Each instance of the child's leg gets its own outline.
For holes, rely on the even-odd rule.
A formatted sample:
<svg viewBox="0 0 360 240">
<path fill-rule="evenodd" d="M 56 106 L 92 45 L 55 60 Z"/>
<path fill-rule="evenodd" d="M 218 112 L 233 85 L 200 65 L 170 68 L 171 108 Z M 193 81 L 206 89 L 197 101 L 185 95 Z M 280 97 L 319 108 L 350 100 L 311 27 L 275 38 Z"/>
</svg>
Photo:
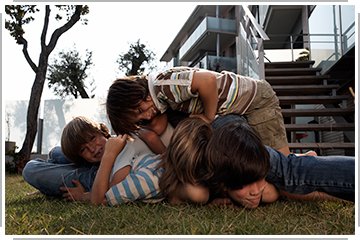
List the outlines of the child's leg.
<svg viewBox="0 0 360 240">
<path fill-rule="evenodd" d="M 60 146 L 56 146 L 49 152 L 47 162 L 53 163 L 56 164 L 66 164 L 71 163 L 63 154 Z"/>
<path fill-rule="evenodd" d="M 298 156 L 291 154 L 287 157 L 280 152 L 267 147 L 270 155 L 270 169 L 266 177 L 266 181 L 273 183 L 276 187 L 289 193 L 303 194 L 302 195 L 318 191 L 324 192 L 335 197 L 354 202 L 355 198 L 355 157 L 339 156 L 314 156 L 308 155 L 302 156 Z"/>
<path fill-rule="evenodd" d="M 264 144 L 283 153 L 286 157 L 290 154 L 284 121 L 278 99 L 270 84 L 264 80 L 257 80 L 257 91 L 256 96 L 254 100 L 244 115 L 246 116 L 249 124 L 254 130 L 258 132 Z"/>
<path fill-rule="evenodd" d="M 71 187 L 77 187 L 72 181 L 72 179 L 79 180 L 86 190 L 87 191 L 91 191 L 92 185 L 98 169 L 99 164 L 95 164 L 91 167 L 76 167 L 73 163 L 67 164 L 55 164 L 47 162 L 41 159 L 36 159 L 28 162 L 25 167 L 22 174 L 25 180 L 31 185 L 42 193 L 49 197 L 61 197 L 64 192 L 59 189 L 64 186 Z"/>
</svg>

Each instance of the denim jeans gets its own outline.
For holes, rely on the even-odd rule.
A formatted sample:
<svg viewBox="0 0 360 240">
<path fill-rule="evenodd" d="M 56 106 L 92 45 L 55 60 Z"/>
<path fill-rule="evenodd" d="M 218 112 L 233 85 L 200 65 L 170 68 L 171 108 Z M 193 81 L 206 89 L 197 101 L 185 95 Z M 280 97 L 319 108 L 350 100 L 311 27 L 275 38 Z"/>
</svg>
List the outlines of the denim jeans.
<svg viewBox="0 0 360 240">
<path fill-rule="evenodd" d="M 267 147 L 270 155 L 270 170 L 265 180 L 273 184 L 278 188 L 290 193 L 305 194 L 310 193 L 316 190 L 323 191 L 333 196 L 351 201 L 355 201 L 355 158 L 343 156 L 328 156 L 324 157 L 318 156 L 306 156 L 298 157 L 292 154 L 287 157 L 280 152 Z M 45 195 L 52 197 L 60 197 L 63 193 L 59 188 L 63 186 L 75 187 L 71 179 L 78 179 L 87 191 L 91 191 L 92 186 L 100 163 L 84 166 L 76 166 L 65 158 L 61 152 L 60 147 L 55 147 L 50 154 L 49 159 L 46 161 L 39 159 L 32 160 L 28 162 L 23 171 L 23 176 L 26 181 Z M 216 129 L 224 125 L 233 121 L 245 121 L 244 117 L 236 115 L 219 116 L 213 121 L 212 126 Z"/>
<path fill-rule="evenodd" d="M 270 156 L 270 169 L 265 180 L 273 184 L 278 188 L 283 190 L 289 193 L 304 194 L 310 193 L 317 190 L 322 191 L 339 198 L 355 202 L 355 157 L 339 156 L 302 156 L 298 157 L 292 153 L 287 157 L 280 152 L 272 149 L 270 147 L 266 146 Z M 217 117 L 212 124 L 215 130 L 220 127 L 225 125 L 233 121 L 243 121 L 246 119 L 242 116 L 236 115 L 223 115 Z"/>
<path fill-rule="evenodd" d="M 55 147 L 49 154 L 48 160 L 38 159 L 32 160 L 27 163 L 23 171 L 23 177 L 27 182 L 42 193 L 49 197 L 61 197 L 63 193 L 59 188 L 64 186 L 71 187 L 77 187 L 72 181 L 72 179 L 79 180 L 84 187 L 86 191 L 91 191 L 92 186 L 100 163 L 90 164 L 86 166 L 77 166 L 69 161 L 62 153 L 60 147 Z"/>
</svg>

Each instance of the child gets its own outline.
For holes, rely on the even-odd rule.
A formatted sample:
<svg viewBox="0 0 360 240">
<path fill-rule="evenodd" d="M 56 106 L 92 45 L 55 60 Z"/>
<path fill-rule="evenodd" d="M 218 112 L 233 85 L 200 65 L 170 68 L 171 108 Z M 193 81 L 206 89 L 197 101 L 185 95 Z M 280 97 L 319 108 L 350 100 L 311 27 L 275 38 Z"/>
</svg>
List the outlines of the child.
<svg viewBox="0 0 360 240">
<path fill-rule="evenodd" d="M 203 158 L 203 154 L 208 141 L 213 131 L 212 126 L 199 118 L 187 118 L 180 122 L 175 129 L 170 144 L 161 158 L 160 168 L 164 169 L 160 182 L 160 188 L 164 197 L 168 198 L 169 203 L 173 205 L 180 204 L 185 202 L 206 204 L 209 198 L 209 190 L 206 186 L 206 184 L 197 182 L 198 176 L 207 172 L 207 168 L 204 164 Z"/>
<path fill-rule="evenodd" d="M 341 186 L 337 186 L 339 192 L 332 192 L 326 185 L 332 186 L 334 181 L 325 182 L 319 181 L 319 186 L 315 186 L 302 194 L 307 195 L 290 194 L 282 190 L 278 190 L 274 185 L 267 182 L 272 180 L 269 173 L 272 162 L 272 149 L 263 145 L 262 141 L 256 132 L 249 127 L 245 122 L 233 122 L 218 129 L 212 136 L 207 146 L 204 157 L 209 168 L 209 174 L 205 178 L 208 182 L 211 189 L 215 191 L 219 196 L 226 196 L 247 208 L 256 208 L 261 202 L 268 203 L 274 202 L 279 197 L 287 197 L 298 200 L 322 200 L 326 199 L 333 200 L 337 198 L 328 195 L 330 194 L 339 198 L 344 198 L 351 201 L 347 196 L 347 190 Z M 304 160 L 314 158 L 326 160 L 326 157 L 308 156 L 302 156 Z M 291 156 L 287 157 L 289 160 L 296 161 L 298 157 L 292 154 Z M 340 157 L 337 158 L 343 158 L 343 161 L 354 161 L 354 158 Z M 351 181 L 354 185 L 354 174 L 348 171 L 348 175 L 353 176 Z M 217 200 L 213 203 L 220 203 L 226 200 Z M 299 166 L 302 163 L 298 161 Z M 324 172 L 326 168 L 324 164 Z"/>
<path fill-rule="evenodd" d="M 159 114 L 163 114 L 169 108 L 189 114 L 193 117 L 199 117 L 208 123 L 212 122 L 216 115 L 233 114 L 245 115 L 250 125 L 259 132 L 265 144 L 282 152 L 286 155 L 290 154 L 283 119 L 276 94 L 265 80 L 256 80 L 224 71 L 220 73 L 206 70 L 186 67 L 177 67 L 158 74 L 149 74 L 149 81 L 145 76 L 120 79 L 115 81 L 109 89 L 106 106 L 108 116 L 114 130 L 117 134 L 132 133 L 137 131 L 140 122 L 144 120 L 150 120 Z"/>
<path fill-rule="evenodd" d="M 168 198 L 170 204 L 180 204 L 185 202 L 202 204 L 209 203 L 217 204 L 230 201 L 223 196 L 231 196 L 240 203 L 238 190 L 246 189 L 253 184 L 260 186 L 256 197 L 264 190 L 262 202 L 274 202 L 280 195 L 300 200 L 311 200 L 315 197 L 322 199 L 331 198 L 330 195 L 354 202 L 355 187 L 354 158 L 341 156 L 333 157 L 318 157 L 311 152 L 297 156 L 293 154 L 287 157 L 281 153 L 263 145 L 257 134 L 239 117 L 228 125 L 222 127 L 218 123 L 219 129 L 213 133 L 209 125 L 200 119 L 192 118 L 185 119 L 177 126 L 171 140 L 170 146 L 162 156 L 160 166 L 164 171 L 161 178 L 160 187 L 164 197 Z M 230 127 L 239 125 L 246 126 L 246 131 L 239 132 L 238 127 Z M 337 171 L 338 176 L 330 175 L 332 171 Z M 228 122 L 222 117 L 218 117 L 221 122 Z M 328 194 L 317 192 L 317 190 L 327 192 Z M 258 204 L 259 197 L 254 200 Z M 266 178 L 268 182 L 264 188 Z M 232 116 L 223 116 L 227 118 Z"/>
<path fill-rule="evenodd" d="M 96 204 L 108 204 L 112 206 L 119 203 L 131 201 L 156 202 L 163 200 L 158 186 L 159 176 L 157 172 L 153 171 L 159 163 L 158 156 L 151 151 L 144 142 L 137 138 L 130 141 L 126 135 L 121 135 L 116 137 L 108 138 L 108 132 L 104 131 L 101 125 L 85 117 L 76 117 L 65 126 L 62 137 L 62 148 L 65 156 L 75 163 L 63 162 L 60 164 L 55 162 L 59 159 L 67 159 L 59 154 L 57 152 L 59 148 L 54 149 L 51 154 L 52 156 L 56 153 L 56 159 L 52 159 L 48 162 L 38 159 L 30 161 L 25 167 L 23 174 L 24 179 L 30 184 L 48 196 L 61 196 L 78 200 L 85 200 L 87 199 Z M 125 191 L 124 185 L 130 188 L 131 192 Z M 147 187 L 143 190 L 140 186 Z"/>
</svg>

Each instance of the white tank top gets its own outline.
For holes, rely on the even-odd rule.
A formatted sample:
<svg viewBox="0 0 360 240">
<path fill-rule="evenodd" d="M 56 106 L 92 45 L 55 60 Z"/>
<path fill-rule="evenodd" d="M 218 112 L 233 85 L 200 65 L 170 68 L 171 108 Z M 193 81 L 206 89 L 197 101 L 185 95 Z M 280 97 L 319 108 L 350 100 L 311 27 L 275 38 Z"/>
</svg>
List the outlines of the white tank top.
<svg viewBox="0 0 360 240">
<path fill-rule="evenodd" d="M 146 143 L 136 136 L 135 136 L 133 141 L 127 140 L 127 144 L 117 157 L 112 168 L 110 176 L 110 182 L 111 182 L 115 173 L 122 168 L 128 165 L 132 166 L 134 161 L 140 156 L 146 154 L 155 154 L 148 146 Z M 172 134 L 174 130 L 174 128 L 168 123 L 167 127 L 163 133 L 159 136 L 163 143 L 166 147 L 169 145 Z"/>
</svg>

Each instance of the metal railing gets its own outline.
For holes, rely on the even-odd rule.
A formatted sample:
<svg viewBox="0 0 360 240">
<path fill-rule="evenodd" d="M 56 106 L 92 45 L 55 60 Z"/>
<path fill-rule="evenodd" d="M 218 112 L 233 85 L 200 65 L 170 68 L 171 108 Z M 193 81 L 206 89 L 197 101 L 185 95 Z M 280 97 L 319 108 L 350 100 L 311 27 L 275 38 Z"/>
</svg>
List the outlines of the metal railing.
<svg viewBox="0 0 360 240">
<path fill-rule="evenodd" d="M 240 26 L 238 40 L 238 73 L 244 75 L 251 75 L 251 72 L 255 72 L 258 71 L 258 78 L 263 79 L 265 78 L 264 51 L 264 42 L 270 41 L 270 39 L 256 20 L 249 9 L 246 5 L 240 5 Z M 255 57 L 254 50 L 258 50 L 258 57 Z"/>
</svg>

